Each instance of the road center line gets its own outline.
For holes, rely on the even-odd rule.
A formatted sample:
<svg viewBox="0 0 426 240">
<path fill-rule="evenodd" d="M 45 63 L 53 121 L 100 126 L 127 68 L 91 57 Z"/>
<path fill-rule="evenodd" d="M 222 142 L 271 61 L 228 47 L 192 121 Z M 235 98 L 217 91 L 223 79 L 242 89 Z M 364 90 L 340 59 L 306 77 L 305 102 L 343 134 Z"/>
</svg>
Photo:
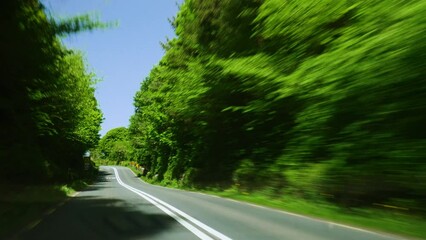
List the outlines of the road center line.
<svg viewBox="0 0 426 240">
<path fill-rule="evenodd" d="M 208 226 L 180 210 L 161 200 L 153 196 L 138 189 L 132 187 L 124 183 L 119 176 L 117 169 L 113 167 L 111 167 L 114 171 L 117 180 L 120 185 L 131 191 L 135 193 L 149 202 L 173 218 L 182 225 L 201 239 L 214 239 L 209 236 L 201 231 L 199 229 L 192 225 L 193 224 L 201 228 L 207 232 L 220 239 L 226 240 L 230 240 L 232 239 Z M 188 222 L 189 220 L 192 224 Z"/>
</svg>

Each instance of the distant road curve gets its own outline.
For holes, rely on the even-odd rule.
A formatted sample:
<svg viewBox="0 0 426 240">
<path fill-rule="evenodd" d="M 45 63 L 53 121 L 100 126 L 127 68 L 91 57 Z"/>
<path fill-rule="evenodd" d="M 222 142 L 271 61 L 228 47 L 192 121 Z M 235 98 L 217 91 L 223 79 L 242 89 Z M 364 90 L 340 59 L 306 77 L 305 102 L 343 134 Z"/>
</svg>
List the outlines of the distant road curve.
<svg viewBox="0 0 426 240">
<path fill-rule="evenodd" d="M 37 226 L 22 235 L 18 239 L 207 239 L 300 239 L 307 240 L 312 239 L 379 240 L 402 239 L 395 236 L 380 234 L 339 224 L 317 220 L 307 217 L 263 207 L 199 193 L 185 191 L 156 186 L 145 183 L 135 176 L 130 169 L 123 167 L 114 167 L 104 166 L 100 168 L 101 174 L 99 181 L 94 184 L 41 221 Z"/>
</svg>

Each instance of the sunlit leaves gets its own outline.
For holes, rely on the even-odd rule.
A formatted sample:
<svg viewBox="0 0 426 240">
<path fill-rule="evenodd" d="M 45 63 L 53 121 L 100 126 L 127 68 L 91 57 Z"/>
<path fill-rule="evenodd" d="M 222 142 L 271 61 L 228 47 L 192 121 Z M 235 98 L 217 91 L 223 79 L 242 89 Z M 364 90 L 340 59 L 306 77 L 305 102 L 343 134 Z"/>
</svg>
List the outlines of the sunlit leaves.
<svg viewBox="0 0 426 240">
<path fill-rule="evenodd" d="M 188 0 L 184 2 L 174 22 L 178 37 L 166 43 L 165 56 L 143 84 L 135 99 L 136 112 L 131 121 L 130 131 L 139 162 L 147 165 L 151 175 L 165 181 L 187 179 L 197 183 L 225 182 L 232 184 L 233 179 L 244 188 L 272 189 L 276 192 L 296 193 L 300 196 L 311 197 L 322 193 L 331 200 L 346 204 L 366 204 L 376 201 L 387 201 L 393 198 L 421 198 L 426 196 L 424 185 L 412 186 L 409 175 L 424 180 L 424 167 L 419 164 L 425 153 L 423 146 L 426 133 L 423 126 L 426 118 L 425 78 L 426 22 L 424 16 L 426 5 L 424 1 L 375 0 L 371 1 L 318 1 L 266 0 L 256 1 L 217 0 L 207 1 Z"/>
</svg>

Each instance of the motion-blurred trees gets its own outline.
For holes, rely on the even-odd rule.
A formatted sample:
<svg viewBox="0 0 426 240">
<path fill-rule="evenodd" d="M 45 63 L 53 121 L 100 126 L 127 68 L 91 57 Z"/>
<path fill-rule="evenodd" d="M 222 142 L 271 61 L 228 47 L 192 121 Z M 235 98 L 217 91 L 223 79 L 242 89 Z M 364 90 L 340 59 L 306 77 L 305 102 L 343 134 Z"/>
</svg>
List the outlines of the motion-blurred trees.
<svg viewBox="0 0 426 240">
<path fill-rule="evenodd" d="M 173 22 L 178 37 L 163 44 L 166 54 L 142 85 L 134 100 L 136 109 L 129 130 L 135 158 L 155 176 L 164 181 L 179 181 L 183 184 L 236 184 L 240 187 L 252 190 L 266 189 L 272 194 L 290 193 L 305 197 L 327 196 L 330 200 L 349 205 L 358 205 L 379 202 L 404 202 L 409 207 L 423 207 L 426 199 L 426 147 L 426 131 L 423 125 L 426 119 L 426 44 L 425 2 L 420 0 L 406 1 L 387 0 L 377 1 L 297 1 L 263 0 L 242 1 L 232 0 L 186 0 Z"/>
<path fill-rule="evenodd" d="M 36 0 L 5 1 L 1 6 L 1 19 L 0 23 L 1 35 L 1 54 L 0 111 L 2 123 L 0 134 L 0 173 L 2 180 L 13 181 L 43 181 L 51 179 L 66 179 L 69 174 L 75 175 L 83 170 L 83 153 L 90 148 L 95 146 L 99 138 L 100 124 L 102 120 L 102 114 L 98 108 L 94 93 L 95 76 L 87 71 L 81 54 L 67 49 L 62 45 L 58 36 L 69 34 L 103 25 L 92 21 L 86 16 L 77 17 L 59 22 L 47 17 L 43 6 Z"/>
</svg>

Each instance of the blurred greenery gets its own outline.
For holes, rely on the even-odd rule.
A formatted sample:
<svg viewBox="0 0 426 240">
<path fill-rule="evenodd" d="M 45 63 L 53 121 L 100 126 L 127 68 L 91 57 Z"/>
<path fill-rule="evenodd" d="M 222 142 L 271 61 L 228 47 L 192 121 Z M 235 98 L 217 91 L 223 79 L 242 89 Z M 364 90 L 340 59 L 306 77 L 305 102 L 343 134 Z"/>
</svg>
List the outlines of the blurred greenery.
<svg viewBox="0 0 426 240">
<path fill-rule="evenodd" d="M 94 85 L 98 81 L 95 75 L 87 71 L 82 54 L 65 48 L 62 44 L 59 36 L 106 26 L 98 22 L 90 20 L 89 16 L 78 16 L 68 19 L 57 20 L 49 17 L 43 5 L 37 0 L 18 0 L 4 2 L 0 8 L 1 56 L 0 55 L 2 81 L 0 83 L 0 118 L 2 122 L 2 127 L 0 131 L 0 182 L 6 182 L 39 183 L 49 181 L 69 181 L 84 176 L 84 161 L 82 157 L 85 152 L 97 144 L 102 116 L 94 95 Z"/>
<path fill-rule="evenodd" d="M 131 145 L 129 160 L 137 161 L 145 170 L 146 178 L 186 186 L 216 186 L 222 188 L 236 188 L 243 192 L 261 191 L 273 198 L 288 196 L 310 200 L 322 200 L 350 209 L 362 207 L 402 209 L 408 214 L 426 217 L 426 131 L 424 125 L 426 118 L 426 18 L 426 2 L 420 0 L 324 1 L 238 0 L 185 0 L 172 23 L 177 36 L 163 44 L 165 55 L 144 81 L 134 98 L 135 112 L 130 121 L 128 132 Z"/>
</svg>

